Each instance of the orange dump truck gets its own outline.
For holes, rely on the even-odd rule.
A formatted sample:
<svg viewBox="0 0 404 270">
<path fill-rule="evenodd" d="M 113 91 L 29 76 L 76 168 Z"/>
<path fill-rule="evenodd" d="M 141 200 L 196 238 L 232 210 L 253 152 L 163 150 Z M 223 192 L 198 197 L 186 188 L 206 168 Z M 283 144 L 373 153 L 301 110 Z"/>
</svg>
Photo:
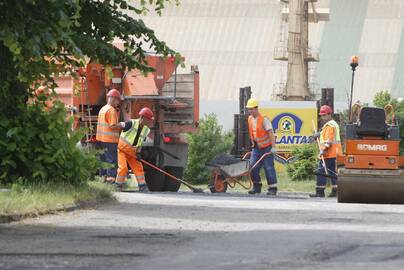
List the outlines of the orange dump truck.
<svg viewBox="0 0 404 270">
<path fill-rule="evenodd" d="M 147 160 L 157 165 L 161 168 L 174 175 L 181 178 L 187 161 L 188 145 L 183 134 L 196 132 L 199 118 L 199 74 L 197 66 L 191 66 L 191 71 L 186 74 L 176 74 L 177 66 L 173 58 L 165 58 L 154 55 L 147 55 L 148 66 L 154 67 L 155 71 L 146 75 L 137 70 L 126 70 L 119 67 L 106 67 L 96 63 L 90 63 L 84 68 L 77 71 L 80 76 L 75 79 L 70 76 L 65 76 L 54 78 L 59 87 L 55 89 L 59 99 L 67 105 L 76 107 L 78 111 L 79 126 L 89 128 L 84 141 L 91 143 L 95 141 L 95 136 L 98 113 L 102 106 L 106 104 L 106 94 L 109 89 L 115 88 L 119 90 L 123 97 L 123 101 L 120 107 L 120 121 L 125 121 L 132 118 L 137 118 L 139 110 L 145 106 L 150 107 L 155 112 L 155 120 L 150 139 L 142 148 L 142 156 Z M 153 169 L 145 167 L 146 182 L 151 191 L 178 191 L 180 184 L 171 180 Z"/>
</svg>

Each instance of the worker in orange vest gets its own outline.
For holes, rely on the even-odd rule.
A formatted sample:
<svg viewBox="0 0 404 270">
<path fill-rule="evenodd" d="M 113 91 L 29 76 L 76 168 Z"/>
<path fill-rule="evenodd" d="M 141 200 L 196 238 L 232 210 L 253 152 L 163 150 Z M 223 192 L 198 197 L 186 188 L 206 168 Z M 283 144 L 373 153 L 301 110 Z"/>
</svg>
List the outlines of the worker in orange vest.
<svg viewBox="0 0 404 270">
<path fill-rule="evenodd" d="M 116 89 L 111 89 L 107 94 L 107 104 L 100 109 L 98 116 L 97 128 L 96 137 L 96 145 L 97 149 L 101 149 L 105 151 L 100 156 L 101 161 L 112 164 L 112 167 L 107 169 L 100 169 L 100 175 L 106 183 L 112 183 L 115 181 L 117 170 L 117 148 L 121 127 L 119 124 L 119 118 L 118 107 L 120 103 L 121 99 L 120 92 Z"/>
<path fill-rule="evenodd" d="M 150 132 L 150 127 L 152 124 L 154 119 L 154 115 L 150 108 L 144 107 L 139 112 L 140 119 L 132 119 L 128 121 L 120 123 L 122 130 L 119 140 L 118 147 L 118 170 L 115 184 L 118 189 L 121 190 L 128 174 L 128 163 L 138 182 L 139 191 L 143 192 L 148 191 L 147 185 L 146 185 L 144 172 L 142 163 L 139 160 L 141 147 Z"/>
<path fill-rule="evenodd" d="M 336 165 L 336 161 L 338 153 L 342 155 L 342 150 L 340 138 L 340 131 L 339 126 L 335 120 L 333 120 L 332 116 L 333 112 L 331 107 L 327 105 L 322 105 L 319 112 L 320 120 L 324 124 L 320 132 L 315 134 L 313 138 L 319 138 L 320 148 L 319 158 L 320 160 L 318 170 L 316 192 L 310 195 L 310 197 L 325 197 L 325 191 L 327 180 L 326 174 L 334 177 L 331 178 L 332 186 L 332 190 L 328 197 L 336 197 L 337 193 L 337 185 L 336 172 L 337 168 Z"/>
<path fill-rule="evenodd" d="M 271 154 L 265 157 L 251 172 L 251 176 L 253 183 L 253 189 L 248 192 L 250 194 L 257 194 L 261 193 L 261 180 L 259 170 L 263 165 L 268 184 L 268 188 L 267 195 L 271 195 L 275 196 L 277 193 L 277 178 L 274 166 L 275 139 L 271 122 L 268 118 L 260 114 L 258 108 L 259 102 L 255 99 L 252 98 L 248 100 L 246 107 L 248 110 L 250 115 L 248 118 L 249 133 L 252 146 L 252 149 L 250 161 L 251 167 L 265 154 L 271 152 Z"/>
</svg>

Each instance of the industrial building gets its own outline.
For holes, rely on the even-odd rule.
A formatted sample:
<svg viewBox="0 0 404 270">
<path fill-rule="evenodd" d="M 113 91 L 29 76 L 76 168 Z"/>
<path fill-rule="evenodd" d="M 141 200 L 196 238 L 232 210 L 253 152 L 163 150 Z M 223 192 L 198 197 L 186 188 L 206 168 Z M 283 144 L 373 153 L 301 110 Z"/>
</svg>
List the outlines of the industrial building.
<svg viewBox="0 0 404 270">
<path fill-rule="evenodd" d="M 265 103 L 274 99 L 274 95 L 287 81 L 287 63 L 275 59 L 276 53 L 285 46 L 285 25 L 282 21 L 282 11 L 285 7 L 284 1 L 272 0 L 181 0 L 179 6 L 173 4 L 166 7 L 161 17 L 152 13 L 143 18 L 146 24 L 156 32 L 158 36 L 174 49 L 182 53 L 186 59 L 187 69 L 192 64 L 197 64 L 201 75 L 201 117 L 205 113 L 213 112 L 217 114 L 220 122 L 227 130 L 233 127 L 232 112 L 238 111 L 238 95 L 240 87 L 251 86 L 254 96 Z M 359 56 L 359 66 L 355 74 L 354 95 L 353 100 L 370 103 L 375 93 L 381 90 L 390 90 L 394 97 L 404 97 L 404 37 L 403 33 L 404 11 L 404 0 L 319 0 L 314 3 L 317 10 L 329 10 L 329 20 L 309 24 L 309 47 L 313 54 L 317 54 L 319 62 L 310 62 L 309 67 L 309 87 L 313 94 L 319 93 L 320 88 L 334 88 L 336 108 L 340 110 L 347 108 L 351 81 L 350 57 L 355 54 Z"/>
</svg>

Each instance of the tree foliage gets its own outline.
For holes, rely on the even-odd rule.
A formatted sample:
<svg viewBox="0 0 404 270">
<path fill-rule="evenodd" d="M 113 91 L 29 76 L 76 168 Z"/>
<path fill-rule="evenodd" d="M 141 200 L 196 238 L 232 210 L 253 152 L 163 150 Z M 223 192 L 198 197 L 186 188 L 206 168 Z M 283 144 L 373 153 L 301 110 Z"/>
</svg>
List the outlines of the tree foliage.
<svg viewBox="0 0 404 270">
<path fill-rule="evenodd" d="M 169 48 L 164 42 L 159 40 L 152 29 L 146 26 L 141 17 L 152 9 L 160 14 L 168 0 L 144 0 L 136 1 L 114 0 L 66 0 L 62 1 L 46 0 L 26 0 L 16 1 L 0 0 L 0 77 L 1 81 L 0 90 L 0 181 L 4 183 L 18 180 L 39 182 L 58 181 L 80 182 L 88 178 L 95 169 L 93 156 L 81 153 L 75 146 L 79 136 L 70 131 L 66 122 L 66 114 L 62 104 L 56 104 L 49 112 L 38 102 L 28 102 L 39 84 L 48 84 L 51 88 L 55 86 L 52 81 L 52 76 L 62 72 L 71 72 L 90 60 L 106 65 L 119 65 L 123 67 L 136 68 L 145 71 L 151 71 L 145 60 L 145 49 L 166 56 L 171 55 L 180 60 L 180 55 Z M 116 37 L 124 42 L 123 50 L 118 49 L 111 44 Z"/>
<path fill-rule="evenodd" d="M 131 5 L 131 1 L 117 0 L 106 1 L 90 0 L 42 1 L 29 0 L 21 1 L 13 1 L 1 0 L 0 8 L 0 59 L 8 64 L 1 69 L 1 76 L 5 84 L 1 88 L 6 89 L 10 87 L 10 83 L 18 82 L 24 84 L 24 90 L 34 83 L 45 78 L 49 79 L 54 72 L 68 71 L 73 68 L 84 64 L 84 58 L 87 57 L 102 64 L 120 65 L 124 67 L 135 68 L 146 71 L 150 70 L 145 63 L 145 54 L 143 47 L 147 44 L 150 49 L 164 55 L 178 55 L 157 38 L 153 30 L 147 27 L 142 20 L 133 18 L 134 14 L 144 14 L 148 9 L 148 4 L 143 0 L 138 3 L 138 7 Z M 159 13 L 167 0 L 150 0 L 150 5 L 154 6 Z M 119 50 L 110 43 L 116 38 L 124 40 L 124 50 Z"/>
<path fill-rule="evenodd" d="M 393 102 L 395 103 L 390 94 L 388 90 L 384 90 L 376 93 L 373 99 L 373 103 L 376 107 L 383 108 L 388 104 L 390 104 Z"/>
<path fill-rule="evenodd" d="M 208 114 L 199 123 L 199 132 L 195 134 L 191 134 L 188 136 L 189 148 L 189 153 L 185 176 L 188 180 L 196 184 L 207 184 L 210 177 L 210 173 L 205 164 L 219 154 L 231 152 L 230 151 L 233 145 L 233 134 L 230 132 L 226 133 L 222 131 L 222 126 L 219 125 L 215 114 Z"/>
</svg>

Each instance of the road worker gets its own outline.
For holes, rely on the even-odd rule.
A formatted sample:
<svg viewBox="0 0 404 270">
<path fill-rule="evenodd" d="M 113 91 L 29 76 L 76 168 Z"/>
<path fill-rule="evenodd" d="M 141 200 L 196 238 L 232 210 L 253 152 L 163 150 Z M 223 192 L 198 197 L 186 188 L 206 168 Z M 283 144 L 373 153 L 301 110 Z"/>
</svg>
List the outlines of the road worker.
<svg viewBox="0 0 404 270">
<path fill-rule="evenodd" d="M 254 166 L 259 159 L 266 153 L 272 153 L 264 158 L 251 170 L 251 176 L 253 183 L 253 189 L 248 192 L 250 194 L 260 194 L 262 185 L 260 175 L 260 169 L 263 165 L 268 184 L 268 188 L 267 195 L 277 195 L 277 178 L 274 166 L 275 138 L 271 122 L 267 117 L 260 114 L 258 110 L 259 102 L 255 99 L 252 98 L 248 100 L 246 107 L 250 115 L 248 118 L 248 123 L 250 138 L 252 146 L 252 149 L 250 161 L 250 165 Z"/>
<path fill-rule="evenodd" d="M 120 103 L 121 99 L 120 92 L 116 89 L 110 89 L 107 94 L 107 104 L 100 109 L 98 116 L 97 128 L 96 137 L 96 148 L 104 150 L 100 157 L 101 161 L 108 163 L 112 165 L 112 167 L 107 169 L 100 169 L 100 176 L 103 178 L 104 182 L 111 183 L 115 181 L 117 169 L 117 148 L 121 127 L 119 124 L 119 118 L 118 107 Z"/>
<path fill-rule="evenodd" d="M 146 139 L 150 131 L 150 128 L 153 122 L 154 115 L 150 108 L 144 107 L 139 112 L 140 119 L 132 119 L 128 121 L 120 123 L 122 130 L 119 140 L 118 147 L 118 171 L 115 183 L 116 187 L 121 190 L 128 174 L 128 163 L 138 182 L 139 191 L 148 191 L 147 185 L 146 185 L 144 172 L 142 163 L 139 161 L 141 146 Z"/>
<path fill-rule="evenodd" d="M 321 123 L 325 123 L 324 124 L 320 132 L 314 135 L 315 139 L 319 138 L 319 159 L 320 159 L 318 168 L 316 192 L 310 195 L 310 197 L 325 197 L 325 191 L 327 180 L 327 175 L 333 176 L 332 178 L 330 177 L 332 184 L 332 190 L 328 197 L 336 197 L 337 193 L 337 180 L 336 175 L 337 166 L 336 161 L 338 153 L 342 155 L 342 149 L 340 139 L 340 131 L 339 126 L 335 120 L 333 120 L 332 116 L 333 112 L 331 107 L 327 105 L 323 105 L 320 109 L 319 114 Z"/>
</svg>

